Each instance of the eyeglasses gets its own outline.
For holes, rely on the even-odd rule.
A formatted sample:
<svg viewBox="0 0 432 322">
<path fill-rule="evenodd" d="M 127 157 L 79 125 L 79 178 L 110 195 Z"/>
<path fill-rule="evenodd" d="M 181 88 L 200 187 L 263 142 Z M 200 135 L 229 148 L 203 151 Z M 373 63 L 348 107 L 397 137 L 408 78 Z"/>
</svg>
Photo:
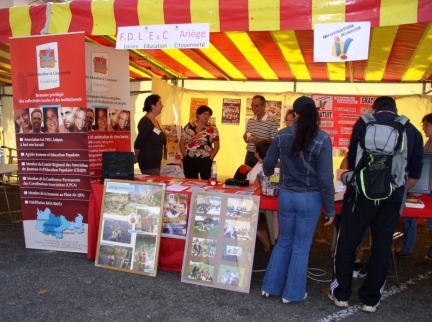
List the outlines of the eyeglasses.
<svg viewBox="0 0 432 322">
<path fill-rule="evenodd" d="M 285 123 L 286 121 L 287 123 L 289 122 L 293 122 L 296 120 L 294 119 L 285 119 Z"/>
<path fill-rule="evenodd" d="M 254 107 L 258 107 L 264 105 L 262 104 L 255 104 L 250 106 Z"/>
</svg>

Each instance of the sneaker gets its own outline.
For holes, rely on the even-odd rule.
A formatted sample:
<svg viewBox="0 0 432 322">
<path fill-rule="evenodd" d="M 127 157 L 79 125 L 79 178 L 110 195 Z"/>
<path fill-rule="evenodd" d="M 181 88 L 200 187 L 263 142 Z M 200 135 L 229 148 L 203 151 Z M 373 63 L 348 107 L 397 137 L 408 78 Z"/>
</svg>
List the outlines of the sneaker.
<svg viewBox="0 0 432 322">
<path fill-rule="evenodd" d="M 348 301 L 340 301 L 335 298 L 334 295 L 329 292 L 328 295 L 329 298 L 333 301 L 336 306 L 341 308 L 345 308 L 349 306 Z"/>
<path fill-rule="evenodd" d="M 292 302 L 292 301 L 287 300 L 283 298 L 282 299 L 283 303 L 286 304 Z M 303 299 L 304 301 L 307 297 L 307 293 L 305 291 L 305 295 Z"/>
<path fill-rule="evenodd" d="M 412 253 L 409 253 L 403 250 L 404 249 L 398 249 L 400 250 L 396 251 L 396 255 L 401 258 L 410 258 L 412 257 Z"/>
<path fill-rule="evenodd" d="M 376 312 L 376 308 L 379 306 L 380 302 L 377 303 L 377 304 L 373 306 L 369 306 L 365 304 L 363 305 L 362 310 L 362 311 L 372 313 Z"/>
<path fill-rule="evenodd" d="M 264 291 L 262 291 L 262 297 L 267 298 L 271 295 L 270 294 Z"/>
<path fill-rule="evenodd" d="M 432 257 L 431 257 L 428 255 L 427 254 L 422 262 L 417 264 L 418 267 L 426 267 L 424 268 L 432 267 Z"/>
<path fill-rule="evenodd" d="M 354 267 L 353 274 L 353 278 L 357 278 L 359 275 L 359 273 L 362 269 L 362 263 L 360 262 L 355 262 Z"/>
</svg>

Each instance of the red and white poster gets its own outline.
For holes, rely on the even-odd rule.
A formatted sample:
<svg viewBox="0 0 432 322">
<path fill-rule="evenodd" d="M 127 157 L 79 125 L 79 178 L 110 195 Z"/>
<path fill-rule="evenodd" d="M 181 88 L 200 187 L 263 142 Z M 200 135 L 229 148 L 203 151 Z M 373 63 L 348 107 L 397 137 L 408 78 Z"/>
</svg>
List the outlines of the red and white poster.
<svg viewBox="0 0 432 322">
<path fill-rule="evenodd" d="M 24 38 L 12 38 L 10 42 L 13 87 L 14 113 L 18 153 L 20 190 L 24 231 L 26 247 L 31 248 L 87 253 L 87 214 L 90 186 L 86 119 L 85 56 L 85 41 L 83 33 L 42 36 Z"/>
<path fill-rule="evenodd" d="M 362 114 L 371 113 L 373 102 L 378 97 L 372 96 L 343 96 L 321 95 L 311 95 L 319 109 L 320 119 L 320 128 L 328 134 L 332 140 L 333 150 L 333 156 L 346 156 L 352 132 L 353 125 L 359 118 Z"/>
<path fill-rule="evenodd" d="M 130 126 L 131 122 L 130 107 L 129 62 L 129 57 L 127 51 L 121 51 L 111 48 L 87 43 L 85 46 L 86 86 L 86 116 L 88 132 L 88 138 L 89 158 L 91 182 L 100 182 L 102 175 L 102 151 L 131 151 L 131 137 Z"/>
<path fill-rule="evenodd" d="M 241 101 L 240 99 L 234 99 L 224 98 L 223 100 L 222 115 L 222 119 L 221 123 L 224 124 L 239 125 L 240 121 Z"/>
</svg>

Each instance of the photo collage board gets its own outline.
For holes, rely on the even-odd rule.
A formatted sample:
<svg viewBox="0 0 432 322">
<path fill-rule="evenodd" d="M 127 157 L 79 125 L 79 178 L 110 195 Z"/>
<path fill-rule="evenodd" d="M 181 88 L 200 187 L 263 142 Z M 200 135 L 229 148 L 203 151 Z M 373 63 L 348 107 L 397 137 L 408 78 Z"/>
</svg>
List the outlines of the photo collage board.
<svg viewBox="0 0 432 322">
<path fill-rule="evenodd" d="M 163 205 L 165 198 L 165 183 L 160 183 L 106 179 L 104 183 L 104 192 L 102 202 L 96 259 L 95 266 L 105 268 L 155 277 L 157 273 L 158 260 L 160 245 Z"/>
<path fill-rule="evenodd" d="M 246 293 L 249 293 L 258 220 L 260 196 L 219 193 L 203 191 L 195 191 L 192 195 L 189 213 L 188 229 L 181 278 L 182 282 Z"/>
</svg>

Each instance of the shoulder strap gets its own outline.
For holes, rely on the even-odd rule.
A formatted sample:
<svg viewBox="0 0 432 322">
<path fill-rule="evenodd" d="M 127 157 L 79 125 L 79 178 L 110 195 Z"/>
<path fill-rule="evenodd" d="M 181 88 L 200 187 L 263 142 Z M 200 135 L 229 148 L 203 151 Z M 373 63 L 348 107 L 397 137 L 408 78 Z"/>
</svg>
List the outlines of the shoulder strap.
<svg viewBox="0 0 432 322">
<path fill-rule="evenodd" d="M 407 116 L 402 115 L 400 116 L 399 116 L 394 119 L 395 121 L 400 123 L 405 126 L 406 126 L 406 124 L 410 121 L 409 118 L 405 117 Z"/>
<path fill-rule="evenodd" d="M 376 121 L 376 120 L 372 114 L 370 113 L 366 113 L 368 114 L 361 115 L 360 117 L 365 123 L 366 124 L 370 123 L 371 122 Z"/>
</svg>

